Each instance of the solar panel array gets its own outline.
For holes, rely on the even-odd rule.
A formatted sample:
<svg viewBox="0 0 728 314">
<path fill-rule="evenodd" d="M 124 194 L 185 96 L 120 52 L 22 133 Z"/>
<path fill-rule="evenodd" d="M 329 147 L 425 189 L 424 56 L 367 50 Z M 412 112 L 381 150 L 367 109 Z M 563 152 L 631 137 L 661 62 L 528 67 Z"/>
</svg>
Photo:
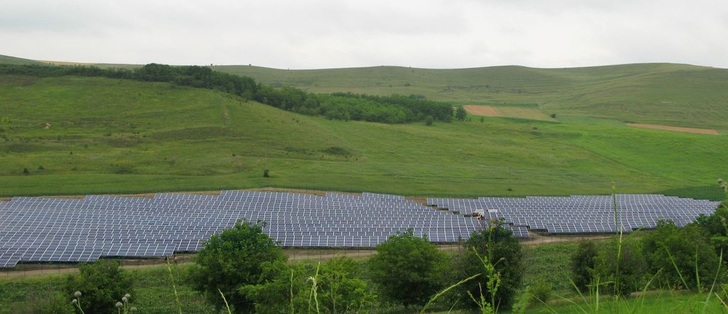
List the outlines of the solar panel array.
<svg viewBox="0 0 728 314">
<path fill-rule="evenodd" d="M 120 257 L 129 258 L 170 256 L 176 252 L 198 252 L 209 237 L 231 227 L 240 219 L 252 221 L 262 220 L 268 223 L 265 232 L 286 247 L 374 247 L 395 233 L 411 228 L 416 236 L 427 235 L 430 242 L 455 243 L 483 226 L 484 222 L 431 208 L 432 206 L 448 208 L 450 212 L 465 214 L 478 210 L 488 219 L 504 219 L 517 237 L 529 237 L 529 230 L 542 230 L 555 234 L 615 232 L 616 228 L 612 196 L 531 197 L 519 198 L 482 197 L 477 199 L 428 199 L 429 207 L 396 195 L 370 193 L 356 194 L 330 193 L 323 196 L 282 192 L 238 191 L 223 191 L 218 195 L 162 193 L 149 197 L 136 197 L 93 195 L 80 199 L 33 197 L 15 197 L 6 202 L 0 202 L 0 268 L 14 267 L 20 262 L 91 262 L 103 257 Z M 616 195 L 618 219 L 624 231 L 655 227 L 659 219 L 671 220 L 681 227 L 701 214 L 712 214 L 719 203 L 715 202 L 656 195 Z"/>
<path fill-rule="evenodd" d="M 148 198 L 100 195 L 93 195 L 80 199 L 33 197 L 15 197 L 6 202 L 0 202 L 0 268 L 14 267 L 20 262 L 91 262 L 103 257 L 123 257 L 127 258 L 171 256 L 175 252 L 194 252 L 200 250 L 209 237 L 231 227 L 240 219 L 252 221 L 262 220 L 268 223 L 264 231 L 285 247 L 373 247 L 397 232 L 412 228 L 416 236 L 427 235 L 430 241 L 446 243 L 455 242 L 481 227 L 482 223 L 476 220 L 439 211 L 396 195 L 365 193 L 360 195 L 329 193 L 324 196 L 281 192 L 237 191 L 223 191 L 218 195 L 161 193 Z"/>
<path fill-rule="evenodd" d="M 428 204 L 466 213 L 477 211 L 482 212 L 487 219 L 504 219 L 506 223 L 513 225 L 515 230 L 519 227 L 526 227 L 532 230 L 542 230 L 552 234 L 613 233 L 620 228 L 627 233 L 640 228 L 648 229 L 656 227 L 658 220 L 671 220 L 678 226 L 683 226 L 693 221 L 701 214 L 712 215 L 720 202 L 647 194 L 620 194 L 614 198 L 610 196 L 584 195 L 565 197 L 533 197 L 517 198 L 483 197 L 475 199 L 460 199 L 432 198 L 427 200 Z M 616 197 L 616 215 L 617 221 L 615 221 L 615 199 Z"/>
</svg>

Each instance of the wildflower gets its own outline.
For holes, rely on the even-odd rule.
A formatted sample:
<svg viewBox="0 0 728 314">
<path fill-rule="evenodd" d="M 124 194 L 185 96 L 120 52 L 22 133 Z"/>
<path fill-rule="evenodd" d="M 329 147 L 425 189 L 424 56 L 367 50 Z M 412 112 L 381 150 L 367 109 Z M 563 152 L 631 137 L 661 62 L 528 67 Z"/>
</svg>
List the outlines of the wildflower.
<svg viewBox="0 0 728 314">
<path fill-rule="evenodd" d="M 117 302 L 115 306 L 118 308 L 122 308 L 124 306 L 122 302 Z"/>
<path fill-rule="evenodd" d="M 75 297 L 78 298 L 82 296 L 82 293 L 79 291 L 75 291 L 74 294 Z"/>
</svg>

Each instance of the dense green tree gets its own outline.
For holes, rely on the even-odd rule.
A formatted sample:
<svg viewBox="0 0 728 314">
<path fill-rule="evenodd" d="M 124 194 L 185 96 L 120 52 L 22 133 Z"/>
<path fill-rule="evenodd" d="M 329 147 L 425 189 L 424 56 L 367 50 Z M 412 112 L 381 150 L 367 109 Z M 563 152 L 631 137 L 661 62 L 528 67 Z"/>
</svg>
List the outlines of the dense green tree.
<svg viewBox="0 0 728 314">
<path fill-rule="evenodd" d="M 321 303 L 321 307 L 328 313 L 335 313 L 358 312 L 366 310 L 368 306 L 374 303 L 376 297 L 371 292 L 366 281 L 360 279 L 360 264 L 347 257 L 335 257 L 321 266 L 318 279 L 318 286 L 320 290 L 318 294 Z"/>
<path fill-rule="evenodd" d="M 596 244 L 592 241 L 581 241 L 576 251 L 571 258 L 571 272 L 574 285 L 582 292 L 589 291 L 590 285 L 592 284 L 593 278 L 592 274 L 595 267 L 595 260 L 597 253 Z"/>
<path fill-rule="evenodd" d="M 464 244 L 464 253 L 456 261 L 455 268 L 459 270 L 458 279 L 467 278 L 476 274 L 480 274 L 480 276 L 460 286 L 460 293 L 467 296 L 468 292 L 477 299 L 482 295 L 487 301 L 495 300 L 495 304 L 490 304 L 495 308 L 509 308 L 513 303 L 514 298 L 522 283 L 523 273 L 523 255 L 519 241 L 514 237 L 512 232 L 504 227 L 501 221 L 491 221 L 489 226 L 473 232 Z M 481 259 L 487 259 L 500 278 L 500 283 L 494 296 L 487 288 L 489 277 Z M 474 308 L 477 304 L 470 302 L 465 302 Z"/>
<path fill-rule="evenodd" d="M 124 79 L 157 82 L 168 82 L 176 85 L 212 89 L 239 96 L 246 100 L 254 99 L 261 103 L 285 110 L 310 115 L 322 115 L 329 119 L 365 121 L 387 123 L 403 123 L 423 121 L 430 116 L 436 121 L 448 122 L 452 120 L 453 106 L 448 103 L 432 101 L 418 95 L 404 96 L 400 95 L 380 96 L 346 93 L 337 93 L 326 95 L 309 93 L 293 87 L 276 88 L 258 83 L 251 78 L 214 71 L 210 67 L 190 66 L 174 66 L 152 63 L 133 70 L 123 69 L 103 69 L 95 67 L 79 66 L 69 67 L 34 65 L 10 65 L 0 64 L 0 74 L 25 75 L 44 77 L 70 75 Z"/>
<path fill-rule="evenodd" d="M 317 264 L 310 262 L 298 262 L 289 265 L 281 262 L 267 264 L 261 276 L 264 280 L 260 284 L 244 286 L 240 289 L 255 302 L 255 313 L 284 313 L 307 312 L 342 313 L 359 312 L 367 309 L 374 301 L 375 297 L 371 292 L 366 282 L 360 278 L 359 264 L 350 258 L 344 257 L 336 257 L 323 264 Z"/>
<path fill-rule="evenodd" d="M 459 121 L 464 121 L 467 116 L 467 113 L 463 106 L 458 106 L 455 112 L 455 118 Z"/>
<path fill-rule="evenodd" d="M 434 245 L 430 243 L 425 235 L 421 237 L 415 236 L 411 228 L 405 232 L 399 232 L 395 235 L 390 236 L 386 241 L 377 245 L 375 255 L 370 258 L 369 265 L 371 280 L 378 286 L 381 297 L 385 300 L 401 304 L 407 307 L 414 305 L 424 305 L 430 297 L 443 287 L 444 281 L 440 278 L 448 257 Z"/>
<path fill-rule="evenodd" d="M 643 290 L 647 282 L 647 267 L 642 248 L 641 242 L 633 238 L 629 238 L 625 240 L 619 238 L 608 242 L 599 247 L 595 262 L 594 279 L 592 284 L 597 285 L 600 291 L 625 296 L 633 292 Z"/>
<path fill-rule="evenodd" d="M 253 308 L 249 311 L 257 313 L 284 313 L 307 312 L 309 304 L 316 306 L 309 299 L 312 287 L 309 278 L 315 275 L 316 266 L 310 263 L 298 262 L 290 265 L 282 261 L 267 262 L 262 265 L 260 278 L 262 279 L 259 283 L 242 286 L 239 289 L 240 293 L 246 296 L 252 302 Z"/>
<path fill-rule="evenodd" d="M 700 291 L 702 286 L 710 285 L 719 267 L 719 258 L 709 241 L 709 235 L 705 230 L 693 224 L 679 229 L 672 221 L 659 221 L 656 230 L 646 234 L 643 238 L 643 248 L 649 269 L 649 273 L 659 273 L 658 282 L 665 286 L 672 288 L 679 288 Z"/>
<path fill-rule="evenodd" d="M 434 120 L 435 119 L 431 116 L 427 116 L 425 119 L 425 125 L 430 126 L 433 124 Z"/>
<path fill-rule="evenodd" d="M 143 66 L 139 68 L 134 71 L 134 75 L 137 80 L 145 81 L 164 82 L 171 82 L 175 79 L 176 75 L 176 69 L 168 65 L 162 64 L 151 63 Z"/>
<path fill-rule="evenodd" d="M 718 254 L 722 252 L 728 252 L 728 183 L 719 178 L 718 183 L 724 194 L 724 199 L 718 206 L 713 214 L 709 215 L 700 215 L 696 220 L 696 224 L 705 230 L 710 237 L 711 242 L 715 247 Z"/>
<path fill-rule="evenodd" d="M 211 303 L 221 308 L 225 305 L 220 293 L 224 294 L 227 301 L 236 312 L 248 312 L 254 310 L 254 303 L 242 288 L 249 285 L 256 285 L 265 280 L 264 270 L 277 267 L 278 263 L 285 262 L 287 258 L 273 240 L 262 231 L 266 224 L 260 221 L 254 224 L 244 220 L 236 223 L 234 227 L 212 236 L 198 253 L 188 275 L 188 282 L 194 289 L 203 293 Z"/>
<path fill-rule="evenodd" d="M 119 262 L 108 260 L 100 260 L 94 263 L 84 264 L 79 265 L 79 273 L 68 277 L 64 290 L 69 299 L 74 298 L 85 313 L 109 313 L 114 309 L 117 302 L 121 301 L 124 296 L 128 294 L 133 295 L 133 281 L 120 266 Z"/>
</svg>

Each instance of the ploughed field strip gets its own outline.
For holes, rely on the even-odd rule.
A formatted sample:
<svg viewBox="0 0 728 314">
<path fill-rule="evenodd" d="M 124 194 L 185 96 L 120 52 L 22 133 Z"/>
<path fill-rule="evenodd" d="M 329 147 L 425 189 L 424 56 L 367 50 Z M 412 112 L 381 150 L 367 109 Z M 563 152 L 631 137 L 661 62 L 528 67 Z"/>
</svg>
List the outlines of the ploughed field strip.
<svg viewBox="0 0 728 314">
<path fill-rule="evenodd" d="M 386 240 L 388 236 L 412 228 L 415 235 L 427 235 L 429 240 L 436 243 L 455 243 L 486 225 L 488 220 L 502 218 L 517 237 L 528 237 L 529 230 L 542 230 L 551 233 L 599 233 L 615 231 L 614 212 L 611 196 L 534 197 L 518 198 L 428 199 L 428 206 L 395 195 L 366 193 L 360 195 L 329 193 L 323 196 L 287 192 L 223 191 L 218 195 L 162 193 L 149 197 L 91 195 L 81 199 L 38 197 L 15 197 L 6 202 L 0 202 L 0 268 L 13 268 L 19 263 L 62 263 L 93 262 L 102 257 L 133 258 L 154 258 L 171 256 L 175 253 L 199 251 L 209 237 L 231 227 L 240 219 L 267 221 L 265 232 L 285 247 L 371 248 Z M 618 195 L 618 216 L 625 231 L 643 227 L 654 227 L 659 219 L 672 220 L 680 226 L 692 221 L 700 214 L 712 214 L 719 202 L 675 198 L 658 195 Z M 485 219 L 475 219 L 471 214 L 479 211 Z"/>
<path fill-rule="evenodd" d="M 460 199 L 432 198 L 427 200 L 428 204 L 461 212 L 480 212 L 486 220 L 501 219 L 515 230 L 524 230 L 542 231 L 551 234 L 577 234 L 600 233 L 630 232 L 635 230 L 655 228 L 659 220 L 669 220 L 682 227 L 692 222 L 701 214 L 708 215 L 713 214 L 720 202 L 650 194 L 619 194 L 614 196 L 578 195 L 566 197 L 544 197 L 540 196 L 519 198 L 483 197 L 475 199 Z"/>
</svg>

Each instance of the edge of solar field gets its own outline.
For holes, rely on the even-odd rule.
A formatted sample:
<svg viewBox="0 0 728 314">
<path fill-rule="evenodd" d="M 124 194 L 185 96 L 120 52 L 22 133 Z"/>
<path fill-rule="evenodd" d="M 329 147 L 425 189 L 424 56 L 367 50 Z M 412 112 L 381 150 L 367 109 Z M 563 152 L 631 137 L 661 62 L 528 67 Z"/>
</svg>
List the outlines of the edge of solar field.
<svg viewBox="0 0 728 314">
<path fill-rule="evenodd" d="M 530 238 L 529 231 L 566 235 L 615 233 L 620 228 L 625 231 L 654 228 L 659 219 L 671 220 L 681 227 L 702 214 L 711 215 L 720 202 L 681 198 L 654 194 L 574 195 L 565 197 L 533 196 L 520 198 L 486 197 L 462 199 L 454 198 L 428 198 L 424 205 L 398 195 L 372 193 L 350 194 L 328 192 L 323 195 L 286 192 L 227 190 L 214 194 L 157 193 L 150 197 L 106 195 L 89 195 L 82 198 L 14 197 L 7 201 L 0 201 L 0 268 L 13 268 L 20 263 L 67 263 L 92 262 L 101 258 L 163 258 L 179 253 L 199 251 L 211 236 L 231 227 L 241 219 L 267 221 L 264 231 L 283 247 L 300 248 L 372 248 L 394 234 L 411 228 L 416 236 L 426 235 L 432 243 L 458 243 L 475 231 L 487 225 L 489 220 L 499 220 L 519 238 Z"/>
</svg>

